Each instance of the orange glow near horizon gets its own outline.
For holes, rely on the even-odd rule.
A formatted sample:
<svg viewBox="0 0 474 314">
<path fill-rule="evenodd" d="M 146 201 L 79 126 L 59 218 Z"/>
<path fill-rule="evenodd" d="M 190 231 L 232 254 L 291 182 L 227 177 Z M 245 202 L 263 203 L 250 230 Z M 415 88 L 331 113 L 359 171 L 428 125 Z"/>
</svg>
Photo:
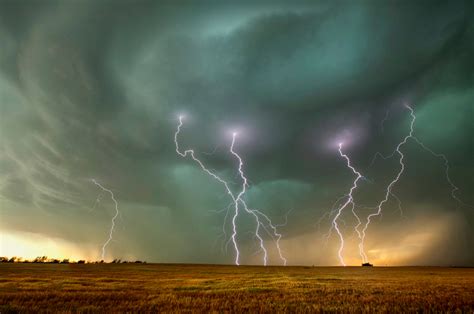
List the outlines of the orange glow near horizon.
<svg viewBox="0 0 474 314">
<path fill-rule="evenodd" d="M 97 255 L 97 252 L 81 249 L 76 245 L 63 239 L 50 237 L 41 234 L 33 233 L 8 233 L 2 232 L 0 235 L 0 256 L 11 257 L 17 257 L 28 260 L 31 260 L 39 256 L 47 256 L 50 258 L 60 259 L 81 260 L 81 259 L 88 260 Z"/>
<path fill-rule="evenodd" d="M 443 243 L 444 235 L 450 233 L 459 223 L 456 215 L 444 215 L 425 219 L 421 223 L 415 219 L 409 224 L 403 225 L 404 229 L 396 228 L 391 229 L 375 228 L 368 239 L 366 247 L 370 262 L 376 266 L 401 266 L 430 264 L 429 258 Z M 0 230 L 0 256 L 9 257 L 18 257 L 31 260 L 39 256 L 48 256 L 49 258 L 94 261 L 99 260 L 101 244 L 88 242 L 73 242 L 39 233 L 33 233 L 8 230 Z M 337 256 L 338 240 L 333 236 L 326 245 L 326 237 L 321 237 L 320 233 L 314 232 L 307 234 L 302 234 L 296 237 L 287 238 L 282 241 L 282 245 L 291 257 L 289 265 L 339 266 Z M 357 236 L 347 238 L 344 254 L 347 266 L 360 266 L 362 262 L 359 253 Z M 106 261 L 110 261 L 114 258 L 120 258 L 124 260 L 135 260 L 144 258 L 130 253 L 120 253 L 116 252 L 107 257 Z M 258 255 L 245 261 L 246 264 L 259 264 Z M 274 249 L 270 249 L 268 253 L 276 259 L 277 254 Z"/>
</svg>

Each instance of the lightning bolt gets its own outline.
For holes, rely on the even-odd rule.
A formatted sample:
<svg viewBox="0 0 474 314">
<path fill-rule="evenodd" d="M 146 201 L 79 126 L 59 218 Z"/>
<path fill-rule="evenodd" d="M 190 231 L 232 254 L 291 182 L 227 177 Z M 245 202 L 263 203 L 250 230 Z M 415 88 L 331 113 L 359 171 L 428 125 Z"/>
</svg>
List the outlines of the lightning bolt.
<svg viewBox="0 0 474 314">
<path fill-rule="evenodd" d="M 235 204 L 235 209 L 233 219 L 232 217 L 233 232 L 231 237 L 235 247 L 236 245 L 236 237 L 237 235 L 236 220 L 238 216 L 238 206 L 239 202 L 242 204 L 245 211 L 250 214 L 253 215 L 256 221 L 256 227 L 255 234 L 259 241 L 261 250 L 264 252 L 264 264 L 266 267 L 267 263 L 268 253 L 264 244 L 264 241 L 260 234 L 260 228 L 262 224 L 255 210 L 249 210 L 245 201 L 241 198 L 245 193 L 248 186 L 248 181 L 244 174 L 243 169 L 242 171 L 243 163 L 242 159 L 234 150 L 234 146 L 237 133 L 233 132 L 232 141 L 230 148 L 231 154 L 235 156 L 238 161 L 238 171 L 242 180 L 242 189 L 237 196 Z M 237 259 L 235 263 L 238 263 Z"/>
<path fill-rule="evenodd" d="M 288 265 L 287 264 L 287 259 L 283 255 L 280 245 L 280 241 L 282 237 L 282 234 L 278 233 L 277 229 L 277 225 L 274 225 L 269 217 L 260 211 L 255 209 L 249 209 L 246 204 L 242 199 L 241 202 L 243 204 L 244 208 L 248 213 L 252 213 L 256 219 L 258 224 L 257 231 L 259 230 L 259 226 L 262 226 L 264 229 L 275 242 L 276 247 L 279 257 L 282 261 L 284 266 Z M 267 226 L 259 221 L 259 216 L 265 220 L 267 224 Z M 265 264 L 266 266 L 266 259 Z M 261 244 L 262 246 L 262 241 Z"/>
<path fill-rule="evenodd" d="M 376 153 L 369 166 L 370 168 L 378 157 L 380 157 L 385 160 L 391 158 L 396 154 L 400 155 L 399 162 L 401 167 L 397 175 L 392 182 L 388 185 L 384 199 L 378 204 L 376 212 L 369 215 L 362 231 L 362 238 L 359 246 L 360 250 L 364 252 L 364 243 L 367 229 L 371 221 L 371 218 L 382 214 L 382 207 L 388 200 L 389 196 L 391 196 L 397 201 L 399 210 L 403 218 L 403 214 L 401 201 L 392 191 L 393 187 L 398 181 L 403 173 L 405 166 L 403 162 L 404 156 L 400 149 L 404 145 L 411 139 L 423 149 L 435 157 L 443 160 L 445 169 L 445 176 L 448 183 L 451 187 L 451 197 L 460 204 L 471 207 L 471 205 L 467 204 L 460 199 L 455 193 L 460 190 L 454 183 L 449 175 L 450 165 L 446 155 L 439 153 L 437 153 L 427 146 L 413 134 L 414 132 L 414 127 L 416 120 L 416 116 L 414 110 L 408 105 L 404 105 L 410 112 L 411 117 L 410 130 L 409 134 L 399 143 L 394 151 L 389 155 L 385 156 L 378 152 Z M 367 263 L 367 256 L 362 260 Z"/>
<path fill-rule="evenodd" d="M 392 190 L 395 185 L 399 180 L 405 169 L 404 158 L 405 157 L 401 150 L 402 146 L 403 146 L 407 143 L 408 139 L 413 138 L 413 133 L 414 125 L 416 118 L 414 111 L 409 105 L 404 105 L 410 112 L 411 117 L 410 128 L 409 134 L 396 146 L 395 152 L 400 156 L 399 161 L 400 167 L 399 171 L 395 177 L 390 183 L 387 187 L 384 199 L 377 205 L 376 212 L 372 213 L 367 216 L 366 222 L 361 232 L 361 236 L 359 245 L 359 249 L 362 254 L 362 259 L 365 264 L 368 260 L 367 256 L 365 252 L 364 245 L 366 236 L 366 232 L 370 223 L 372 218 L 380 215 L 382 211 L 383 206 L 388 200 L 390 196 L 393 196 Z"/>
<path fill-rule="evenodd" d="M 111 198 L 115 205 L 115 214 L 111 220 L 111 227 L 109 231 L 109 236 L 107 240 L 105 242 L 102 247 L 102 254 L 101 259 L 103 260 L 105 259 L 106 249 L 107 245 L 111 242 L 113 238 L 113 234 L 115 226 L 115 221 L 118 216 L 119 216 L 118 203 L 114 196 L 113 192 L 110 190 L 104 187 L 100 184 L 94 179 L 92 179 L 92 182 L 96 185 L 104 192 L 106 192 L 110 194 Z"/>
<path fill-rule="evenodd" d="M 236 229 L 235 220 L 238 215 L 238 201 L 235 197 L 230 188 L 227 182 L 211 171 L 205 167 L 203 163 L 199 159 L 195 157 L 195 153 L 194 150 L 190 149 L 181 152 L 179 148 L 178 136 L 181 130 L 183 123 L 183 116 L 179 116 L 179 123 L 177 129 L 175 133 L 174 138 L 176 149 L 177 154 L 184 158 L 190 156 L 200 167 L 203 171 L 212 177 L 219 182 L 224 185 L 227 193 L 233 201 L 235 212 L 234 217 L 232 221 L 234 227 L 233 230 L 236 234 Z M 240 253 L 237 242 L 234 235 L 232 241 L 234 245 L 235 255 L 235 264 L 240 265 L 239 261 Z"/>
<path fill-rule="evenodd" d="M 226 241 L 227 238 L 226 225 L 230 210 L 234 205 L 234 203 L 232 202 L 220 210 L 210 210 L 210 212 L 219 213 L 225 212 L 225 213 L 221 230 L 222 230 L 222 232 L 216 240 L 216 245 L 218 240 L 219 240 L 222 236 L 223 240 L 221 244 L 221 251 L 223 254 L 227 253 L 227 250 L 229 243 L 231 240 L 229 237 L 229 241 Z"/>
<path fill-rule="evenodd" d="M 353 197 L 353 192 L 358 187 L 357 183 L 363 176 L 351 165 L 351 161 L 347 155 L 343 153 L 342 149 L 343 143 L 339 143 L 339 149 L 338 149 L 340 156 L 346 160 L 347 166 L 356 176 L 350 189 L 348 194 L 346 196 L 346 201 L 338 208 L 337 212 L 332 221 L 332 225 L 331 229 L 335 229 L 339 237 L 340 243 L 338 254 L 339 260 L 341 265 L 346 266 L 344 259 L 342 254 L 344 249 L 344 238 L 342 233 L 339 228 L 338 220 L 346 207 L 351 206 L 351 210 L 353 214 L 356 218 L 359 224 L 355 227 L 360 239 L 361 235 L 357 229 L 361 222 L 358 216 L 355 211 L 355 205 Z M 364 252 L 360 250 L 361 257 L 364 258 Z"/>
<path fill-rule="evenodd" d="M 454 183 L 451 178 L 449 174 L 450 168 L 449 160 L 447 159 L 446 155 L 436 152 L 427 146 L 419 139 L 413 135 L 409 138 L 417 144 L 424 150 L 431 154 L 433 156 L 440 159 L 444 162 L 445 172 L 445 176 L 448 183 L 451 187 L 451 195 L 454 200 L 463 205 L 471 207 L 473 206 L 462 201 L 456 194 L 460 189 Z M 372 167 L 378 157 L 379 157 L 385 160 L 392 158 L 397 152 L 395 149 L 391 154 L 384 156 L 380 152 L 376 152 L 368 167 L 368 168 Z M 397 201 L 400 205 L 400 200 L 396 196 L 392 194 L 392 195 Z"/>
<path fill-rule="evenodd" d="M 275 241 L 279 255 L 285 266 L 287 261 L 283 256 L 280 246 L 281 234 L 277 232 L 276 226 L 272 224 L 270 218 L 260 211 L 249 208 L 243 198 L 248 186 L 248 180 L 243 171 L 243 166 L 244 164 L 242 158 L 235 152 L 234 147 L 237 135 L 237 133 L 233 133 L 230 149 L 230 153 L 238 160 L 238 171 L 242 181 L 242 188 L 236 197 L 231 190 L 228 183 L 223 179 L 205 167 L 203 163 L 196 157 L 194 151 L 190 149 L 181 152 L 179 148 L 178 138 L 183 122 L 183 117 L 179 116 L 179 123 L 174 137 L 177 154 L 182 157 L 186 157 L 189 155 L 201 168 L 205 172 L 216 180 L 223 184 L 227 192 L 233 201 L 234 213 L 232 217 L 232 234 L 230 238 L 233 244 L 235 252 L 235 264 L 240 266 L 240 253 L 237 241 L 237 219 L 239 215 L 240 206 L 242 206 L 245 212 L 253 216 L 256 222 L 255 236 L 259 241 L 261 249 L 263 253 L 263 262 L 266 267 L 268 260 L 268 252 L 264 244 L 264 240 L 261 234 L 262 229 L 269 233 Z M 262 222 L 261 219 L 265 221 L 267 225 Z M 268 229 L 272 229 L 271 233 Z"/>
<path fill-rule="evenodd" d="M 242 205 L 245 211 L 250 214 L 254 216 L 257 225 L 255 233 L 257 238 L 259 239 L 261 249 L 264 253 L 264 265 L 267 265 L 267 261 L 268 253 L 264 245 L 263 239 L 260 235 L 260 227 L 264 228 L 270 235 L 272 238 L 276 238 L 275 242 L 279 256 L 286 267 L 287 261 L 283 256 L 280 246 L 280 242 L 282 235 L 278 233 L 275 225 L 274 225 L 269 217 L 260 211 L 255 209 L 249 209 L 246 203 L 242 198 L 245 193 L 248 186 L 248 180 L 243 171 L 243 163 L 242 159 L 234 150 L 234 146 L 237 133 L 234 132 L 232 142 L 230 149 L 231 154 L 235 156 L 239 163 L 238 167 L 238 171 L 241 178 L 243 182 L 241 192 L 238 194 L 237 199 Z M 263 223 L 260 220 L 259 216 L 266 220 L 268 226 L 272 229 L 273 233 L 270 233 Z M 235 227 L 235 216 L 234 215 L 233 223 Z M 235 232 L 235 228 L 234 229 L 234 234 L 232 235 L 234 240 Z"/>
<path fill-rule="evenodd" d="M 434 152 L 433 150 L 428 147 L 416 137 L 414 136 L 411 138 L 418 144 L 426 151 L 433 155 L 433 156 L 441 159 L 444 161 L 445 171 L 445 176 L 448 183 L 451 187 L 451 195 L 454 200 L 463 205 L 465 205 L 471 207 L 471 205 L 467 204 L 457 197 L 456 192 L 460 190 L 459 189 L 453 182 L 450 177 L 449 173 L 450 167 L 449 162 L 446 156 L 446 155 Z"/>
</svg>

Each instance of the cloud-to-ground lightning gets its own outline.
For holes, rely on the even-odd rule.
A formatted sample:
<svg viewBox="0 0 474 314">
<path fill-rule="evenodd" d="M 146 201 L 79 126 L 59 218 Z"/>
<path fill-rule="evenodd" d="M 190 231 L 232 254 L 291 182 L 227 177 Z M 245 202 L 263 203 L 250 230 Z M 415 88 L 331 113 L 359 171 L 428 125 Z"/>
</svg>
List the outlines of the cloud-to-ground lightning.
<svg viewBox="0 0 474 314">
<path fill-rule="evenodd" d="M 367 263 L 367 255 L 365 255 L 364 244 L 366 236 L 366 232 L 371 221 L 371 218 L 381 215 L 383 205 L 387 202 L 389 197 L 391 196 L 397 200 L 399 211 L 403 214 L 401 200 L 392 192 L 393 188 L 400 178 L 403 173 L 405 168 L 404 159 L 405 157 L 400 149 L 404 145 L 411 139 L 423 149 L 435 157 L 443 160 L 445 168 L 445 176 L 448 183 L 451 187 L 451 196 L 454 200 L 463 205 L 470 206 L 462 201 L 456 194 L 459 189 L 453 182 L 449 174 L 450 166 L 446 155 L 434 152 L 432 149 L 427 146 L 414 135 L 414 128 L 416 120 L 416 116 L 413 108 L 408 105 L 404 106 L 410 111 L 411 119 L 409 134 L 399 143 L 394 151 L 390 155 L 385 156 L 378 152 L 376 153 L 369 166 L 370 168 L 378 156 L 385 160 L 391 158 L 397 153 L 400 157 L 399 159 L 400 169 L 397 174 L 387 187 L 385 196 L 376 208 L 376 212 L 369 214 L 364 227 L 361 232 L 362 236 L 359 247 L 364 253 L 363 261 Z"/>
<path fill-rule="evenodd" d="M 183 157 L 189 156 L 199 165 L 202 170 L 219 182 L 224 185 L 227 193 L 232 198 L 234 211 L 232 218 L 232 233 L 230 240 L 232 241 L 235 252 L 235 264 L 240 266 L 240 252 L 237 240 L 237 219 L 239 215 L 239 211 L 242 205 L 244 210 L 255 218 L 256 224 L 255 236 L 258 238 L 263 255 L 263 264 L 267 266 L 268 260 L 268 251 L 264 244 L 264 240 L 261 234 L 263 228 L 275 241 L 279 255 L 285 266 L 287 261 L 283 256 L 280 246 L 280 242 L 282 235 L 278 233 L 275 225 L 273 225 L 269 217 L 264 214 L 260 211 L 254 209 L 250 209 L 243 198 L 248 186 L 248 180 L 243 171 L 243 159 L 235 152 L 234 147 L 237 135 L 234 131 L 230 148 L 230 152 L 238 161 L 238 169 L 239 175 L 242 180 L 242 188 L 236 196 L 230 188 L 228 182 L 223 179 L 213 172 L 208 169 L 204 165 L 195 155 L 194 150 L 190 149 L 184 151 L 180 151 L 178 140 L 178 136 L 181 130 L 183 123 L 183 116 L 179 116 L 179 123 L 174 137 L 177 154 Z M 267 226 L 261 220 L 261 219 L 265 219 Z M 268 229 L 273 230 L 270 233 Z"/>
<path fill-rule="evenodd" d="M 359 248 L 362 253 L 362 258 L 364 263 L 369 262 L 364 248 L 366 233 L 369 226 L 373 217 L 379 216 L 382 212 L 383 205 L 388 201 L 389 197 L 393 195 L 392 190 L 395 185 L 399 180 L 405 169 L 405 165 L 404 160 L 405 156 L 402 152 L 401 149 L 413 135 L 414 124 L 416 120 L 416 115 L 415 117 L 414 110 L 408 105 L 404 105 L 410 112 L 411 117 L 410 128 L 409 134 L 405 136 L 401 142 L 396 146 L 395 152 L 400 156 L 399 160 L 400 168 L 395 178 L 391 181 L 387 187 L 385 195 L 383 199 L 379 203 L 376 208 L 375 212 L 371 213 L 367 216 L 366 221 L 362 229 L 361 233 L 361 237 L 359 245 Z"/>
<path fill-rule="evenodd" d="M 359 224 L 354 228 L 358 232 L 357 227 L 362 223 L 355 211 L 355 204 L 353 196 L 353 193 L 358 186 L 358 181 L 364 176 L 353 167 L 349 158 L 346 154 L 342 152 L 343 143 L 339 143 L 339 147 L 338 149 L 340 156 L 346 160 L 347 166 L 356 176 L 350 189 L 348 194 L 346 196 L 346 201 L 338 208 L 335 216 L 332 221 L 332 228 L 334 228 L 339 236 L 340 244 L 338 251 L 338 255 L 339 259 L 341 265 L 346 266 L 343 256 L 344 244 L 344 237 L 339 227 L 338 220 L 346 207 L 351 206 L 351 210 L 353 214 L 356 218 Z M 360 251 L 361 256 L 363 256 L 364 252 Z M 359 237 L 361 236 L 359 233 Z"/>
<path fill-rule="evenodd" d="M 234 132 L 232 141 L 230 149 L 231 154 L 237 158 L 239 164 L 238 167 L 238 171 L 243 183 L 242 184 L 242 190 L 238 195 L 237 199 L 243 206 L 244 210 L 248 213 L 253 215 L 256 221 L 257 225 L 255 235 L 259 240 L 261 249 L 264 253 L 264 264 L 267 265 L 267 257 L 268 253 L 264 245 L 264 241 L 259 232 L 261 226 L 268 232 L 271 237 L 275 239 L 275 242 L 279 256 L 285 266 L 287 262 L 286 258 L 283 257 L 282 252 L 280 246 L 280 242 L 282 235 L 278 233 L 275 225 L 274 225 L 269 217 L 260 211 L 255 209 L 249 209 L 246 203 L 243 199 L 243 195 L 244 195 L 248 186 L 248 180 L 243 171 L 243 163 L 242 159 L 234 150 L 235 140 L 238 133 Z M 268 227 L 272 229 L 271 234 L 260 220 L 259 216 L 266 220 Z"/>
<path fill-rule="evenodd" d="M 335 203 L 331 212 L 327 215 L 331 216 L 334 212 L 336 214 L 332 220 L 331 227 L 327 235 L 326 239 L 330 239 L 329 238 L 331 234 L 331 230 L 335 230 L 339 237 L 339 248 L 337 254 L 341 265 L 346 266 L 343 255 L 344 247 L 344 236 L 340 230 L 338 222 L 345 209 L 349 206 L 351 207 L 351 211 L 355 218 L 357 219 L 358 223 L 354 229 L 356 231 L 360 239 L 361 235 L 357 228 L 361 224 L 361 220 L 355 211 L 355 205 L 353 193 L 357 189 L 359 180 L 363 178 L 362 174 L 358 171 L 352 166 L 350 158 L 342 151 L 343 143 L 339 143 L 339 149 L 338 147 L 339 155 L 346 161 L 347 167 L 355 174 L 355 178 L 349 191 L 349 193 L 339 198 Z M 345 198 L 344 203 L 340 206 L 335 209 L 334 208 L 337 203 Z M 364 252 L 360 251 L 361 257 Z"/>
<path fill-rule="evenodd" d="M 264 244 L 264 241 L 260 234 L 261 223 L 258 216 L 255 211 L 249 210 L 246 204 L 242 199 L 242 197 L 245 193 L 248 185 L 247 179 L 244 174 L 242 169 L 243 165 L 243 162 L 241 158 L 234 150 L 234 145 L 237 134 L 235 131 L 232 136 L 232 140 L 231 144 L 230 149 L 231 154 L 237 158 L 238 162 L 238 171 L 242 180 L 242 190 L 238 194 L 235 200 L 235 210 L 233 218 L 232 217 L 233 232 L 231 236 L 235 245 L 236 242 L 237 231 L 236 224 L 236 220 L 238 216 L 238 206 L 240 202 L 243 206 L 245 211 L 253 215 L 256 221 L 256 226 L 255 235 L 259 240 L 261 249 L 264 253 L 264 265 L 267 265 L 267 259 L 268 253 Z"/>
<path fill-rule="evenodd" d="M 184 118 L 181 114 L 178 119 L 179 121 L 176 131 L 174 135 L 174 139 L 176 148 L 176 153 L 182 157 L 187 157 L 188 155 L 199 165 L 201 169 L 216 180 L 223 184 L 227 192 L 232 199 L 236 213 L 234 215 L 238 215 L 238 202 L 230 188 L 227 182 L 211 171 L 205 167 L 203 163 L 195 156 L 194 150 L 190 149 L 184 150 L 186 151 L 181 152 L 179 147 L 178 136 L 180 132 L 183 125 L 183 118 Z M 235 251 L 235 264 L 240 266 L 239 260 L 240 256 L 240 252 L 235 237 L 232 237 L 233 242 Z"/>
<path fill-rule="evenodd" d="M 431 148 L 426 145 L 417 137 L 413 135 L 414 131 L 412 129 L 412 135 L 408 138 L 412 140 L 417 144 L 424 150 L 428 152 L 435 157 L 440 159 L 443 161 L 445 169 L 445 176 L 448 183 L 451 187 L 451 197 L 459 203 L 468 206 L 472 205 L 467 204 L 460 199 L 456 194 L 459 190 L 459 187 L 456 186 L 452 180 L 449 173 L 450 171 L 450 166 L 448 158 L 444 154 L 435 152 Z M 376 152 L 369 165 L 368 168 L 372 167 L 372 166 L 379 157 L 385 160 L 392 158 L 397 152 L 397 150 L 395 150 L 388 155 L 384 156 L 380 152 Z M 415 114 L 413 109 L 407 105 L 405 106 L 411 110 L 412 115 L 416 118 Z M 396 202 L 400 202 L 395 195 L 391 195 L 398 200 Z M 385 116 L 384 121 L 387 119 Z"/>
<path fill-rule="evenodd" d="M 104 192 L 106 192 L 110 194 L 111 198 L 114 203 L 115 207 L 115 214 L 111 220 L 111 225 L 108 238 L 104 243 L 102 247 L 102 253 L 101 257 L 103 261 L 105 258 L 107 245 L 111 242 L 113 238 L 113 234 L 115 226 L 115 221 L 119 215 L 118 204 L 117 200 L 115 198 L 114 194 L 111 190 L 104 187 L 94 179 L 92 179 L 92 182 L 96 185 Z"/>
</svg>

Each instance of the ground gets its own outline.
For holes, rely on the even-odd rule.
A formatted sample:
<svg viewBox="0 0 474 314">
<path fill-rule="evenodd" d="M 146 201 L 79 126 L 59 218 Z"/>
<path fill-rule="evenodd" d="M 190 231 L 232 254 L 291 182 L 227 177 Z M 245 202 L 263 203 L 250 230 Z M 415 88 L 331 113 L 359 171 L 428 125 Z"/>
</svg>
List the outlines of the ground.
<svg viewBox="0 0 474 314">
<path fill-rule="evenodd" d="M 191 312 L 299 312 L 336 311 L 359 312 L 363 311 L 402 312 L 428 311 L 433 312 L 474 312 L 474 268 L 406 267 L 281 267 L 193 265 L 133 264 L 20 264 L 0 264 L 0 313 L 31 312 L 61 312 L 65 313 L 88 312 Z"/>
</svg>

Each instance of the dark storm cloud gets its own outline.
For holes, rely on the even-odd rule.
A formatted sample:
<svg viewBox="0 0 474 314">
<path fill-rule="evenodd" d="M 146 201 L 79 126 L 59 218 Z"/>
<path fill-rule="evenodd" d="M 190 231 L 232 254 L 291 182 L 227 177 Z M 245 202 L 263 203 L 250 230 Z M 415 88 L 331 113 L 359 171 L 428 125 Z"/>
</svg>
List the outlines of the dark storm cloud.
<svg viewBox="0 0 474 314">
<path fill-rule="evenodd" d="M 2 230 L 40 232 L 79 243 L 100 243 L 106 234 L 112 208 L 104 197 L 98 209 L 90 211 L 99 192 L 89 180 L 93 177 L 115 191 L 123 213 L 110 256 L 134 256 L 156 261 L 187 262 L 231 262 L 233 251 L 223 254 L 219 251 L 224 213 L 214 213 L 229 203 L 221 186 L 202 174 L 195 165 L 176 156 L 172 140 L 179 112 L 188 115 L 181 137 L 183 147 L 193 147 L 200 152 L 217 152 L 201 155 L 209 166 L 228 178 L 235 178 L 235 161 L 226 153 L 231 127 L 242 131 L 236 148 L 245 156 L 247 173 L 252 182 L 247 201 L 281 222 L 289 209 L 288 224 L 282 228 L 293 263 L 335 263 L 334 245 L 324 248 L 314 227 L 318 220 L 349 187 L 352 177 L 332 145 L 342 136 L 353 142 L 347 151 L 367 177 L 359 193 L 360 203 L 374 206 L 383 196 L 383 190 L 397 170 L 396 160 L 380 162 L 367 169 L 375 151 L 390 152 L 408 129 L 408 115 L 401 105 L 407 101 L 415 105 L 418 116 L 415 133 L 435 150 L 446 154 L 451 162 L 450 175 L 460 188 L 459 197 L 471 204 L 474 173 L 472 165 L 472 129 L 474 26 L 470 2 L 430 3 L 321 2 L 241 4 L 179 2 L 59 2 L 3 3 L 0 12 L 0 47 L 1 168 Z M 450 197 L 450 188 L 445 179 L 441 162 L 410 142 L 407 146 L 407 171 L 395 192 L 404 202 L 405 214 L 415 222 L 408 224 L 400 218 L 392 201 L 378 227 L 395 226 L 380 232 L 392 246 L 402 230 L 416 234 L 413 226 L 425 219 L 447 236 L 440 243 L 453 264 L 473 263 L 474 255 L 467 253 L 474 243 L 472 209 L 457 205 Z M 401 263 L 443 263 L 438 257 L 430 259 L 431 247 L 413 257 L 409 257 Z M 452 229 L 465 240 L 454 246 L 447 244 Z M 253 239 L 241 236 L 251 254 Z M 389 111 L 389 116 L 382 129 L 380 123 Z M 321 227 L 322 234 L 328 226 L 326 220 Z M 384 246 L 375 240 L 374 249 Z M 438 223 L 449 216 L 445 226 Z"/>
</svg>

